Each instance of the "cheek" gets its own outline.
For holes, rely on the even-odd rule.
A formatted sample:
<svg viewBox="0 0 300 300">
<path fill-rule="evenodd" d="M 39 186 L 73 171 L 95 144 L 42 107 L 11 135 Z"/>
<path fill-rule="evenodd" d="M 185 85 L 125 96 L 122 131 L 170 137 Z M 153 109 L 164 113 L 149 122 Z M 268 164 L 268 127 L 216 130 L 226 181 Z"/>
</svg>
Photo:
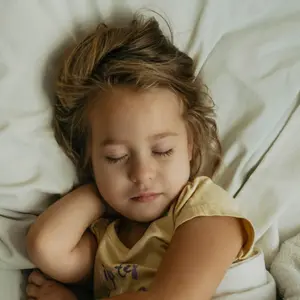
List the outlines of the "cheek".
<svg viewBox="0 0 300 300">
<path fill-rule="evenodd" d="M 111 182 L 110 177 L 111 179 L 111 176 L 109 170 L 105 164 L 100 160 L 102 159 L 98 159 L 96 155 L 92 155 L 92 165 L 93 169 L 94 179 L 98 187 L 100 194 L 105 194 L 105 190 L 110 188 Z"/>
<path fill-rule="evenodd" d="M 117 199 L 124 189 L 124 177 L 122 172 L 116 166 L 108 164 L 100 160 L 95 160 L 94 158 L 93 162 L 93 166 L 94 178 L 98 188 L 99 192 L 102 196 L 109 204 L 116 199 Z"/>
<path fill-rule="evenodd" d="M 95 182 L 97 186 L 99 192 L 103 198 L 107 203 L 111 205 L 115 202 L 114 199 L 119 198 L 116 196 L 120 193 L 118 193 L 118 189 L 117 180 L 112 180 L 112 177 L 108 174 L 102 169 L 97 168 L 94 172 L 95 172 Z"/>
<path fill-rule="evenodd" d="M 187 152 L 186 151 L 180 155 L 174 157 L 174 160 L 168 171 L 168 174 L 165 175 L 166 182 L 168 186 L 170 199 L 175 199 L 186 184 L 188 181 L 190 177 L 190 164 L 188 158 Z"/>
<path fill-rule="evenodd" d="M 187 150 L 187 146 L 183 144 L 174 156 L 170 165 L 168 169 L 169 176 L 177 181 L 183 181 L 187 178 L 189 178 L 190 172 L 190 163 L 189 154 Z"/>
</svg>

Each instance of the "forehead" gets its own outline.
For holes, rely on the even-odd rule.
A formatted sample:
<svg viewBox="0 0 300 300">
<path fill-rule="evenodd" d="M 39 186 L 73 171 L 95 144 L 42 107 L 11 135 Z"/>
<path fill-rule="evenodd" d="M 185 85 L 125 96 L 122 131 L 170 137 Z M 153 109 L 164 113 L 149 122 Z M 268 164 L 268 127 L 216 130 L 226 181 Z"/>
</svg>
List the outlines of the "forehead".
<svg viewBox="0 0 300 300">
<path fill-rule="evenodd" d="M 90 113 L 89 118 L 93 136 L 107 138 L 107 137 L 124 139 L 131 135 L 140 136 L 160 133 L 162 131 L 174 131 L 182 129 L 183 120 L 181 110 L 181 102 L 178 96 L 174 93 L 167 89 L 159 88 L 153 88 L 141 91 L 127 88 L 116 88 L 113 92 L 103 95 L 99 95 L 95 101 Z"/>
</svg>

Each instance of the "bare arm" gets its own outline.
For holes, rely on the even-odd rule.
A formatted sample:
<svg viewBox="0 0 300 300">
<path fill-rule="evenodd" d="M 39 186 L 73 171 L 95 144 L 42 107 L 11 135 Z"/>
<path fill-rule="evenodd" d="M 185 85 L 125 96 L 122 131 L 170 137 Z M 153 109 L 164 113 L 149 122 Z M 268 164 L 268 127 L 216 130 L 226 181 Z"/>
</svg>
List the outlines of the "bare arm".
<svg viewBox="0 0 300 300">
<path fill-rule="evenodd" d="M 238 219 L 227 217 L 199 217 L 187 222 L 180 226 L 176 231 L 170 246 L 160 267 L 151 290 L 160 299 L 183 299 L 196 300 L 200 299 L 205 300 L 211 299 L 224 276 L 227 270 L 235 259 L 243 244 L 243 232 L 242 227 Z"/>
<path fill-rule="evenodd" d="M 75 190 L 56 202 L 37 218 L 36 222 L 30 227 L 27 237 L 27 248 L 28 254 L 33 263 L 46 274 L 61 282 L 68 283 L 74 283 L 83 280 L 89 276 L 92 270 L 97 246 L 95 238 L 87 229 L 90 225 L 104 213 L 104 208 L 97 194 L 96 188 L 92 185 L 85 185 Z"/>
<path fill-rule="evenodd" d="M 211 299 L 215 292 L 225 273 L 236 257 L 242 246 L 243 240 L 243 235 L 242 228 L 238 220 L 230 217 L 199 217 L 187 222 L 180 226 L 176 231 L 169 248 L 165 255 L 157 274 L 151 287 L 150 291 L 130 294 L 130 293 L 111 298 L 118 300 L 150 300 L 154 299 L 191 300 L 207 300 Z"/>
</svg>

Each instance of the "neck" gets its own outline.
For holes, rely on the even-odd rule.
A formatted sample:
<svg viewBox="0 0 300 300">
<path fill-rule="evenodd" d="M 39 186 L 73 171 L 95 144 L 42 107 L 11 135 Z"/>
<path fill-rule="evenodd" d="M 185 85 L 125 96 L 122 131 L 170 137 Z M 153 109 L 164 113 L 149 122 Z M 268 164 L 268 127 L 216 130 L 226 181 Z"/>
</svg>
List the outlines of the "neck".
<svg viewBox="0 0 300 300">
<path fill-rule="evenodd" d="M 129 230 L 133 228 L 133 227 L 148 228 L 150 224 L 150 222 L 144 223 L 146 222 L 140 222 L 133 220 L 132 220 L 125 218 L 121 218 L 120 221 L 120 227 L 122 227 L 124 229 L 129 229 Z"/>
<path fill-rule="evenodd" d="M 142 236 L 143 236 L 150 224 L 151 223 L 143 223 L 135 221 L 130 220 L 125 218 L 121 218 L 116 230 L 119 238 L 124 245 L 129 248 L 132 248 Z"/>
</svg>

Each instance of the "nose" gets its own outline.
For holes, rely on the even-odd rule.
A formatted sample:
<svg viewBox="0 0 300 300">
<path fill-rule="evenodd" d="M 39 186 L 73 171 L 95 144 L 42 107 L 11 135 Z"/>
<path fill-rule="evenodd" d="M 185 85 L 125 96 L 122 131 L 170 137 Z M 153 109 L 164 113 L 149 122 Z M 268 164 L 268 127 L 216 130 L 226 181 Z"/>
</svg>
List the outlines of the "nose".
<svg viewBox="0 0 300 300">
<path fill-rule="evenodd" d="M 130 171 L 129 177 L 132 182 L 140 186 L 140 188 L 148 188 L 151 182 L 155 178 L 156 174 L 156 168 L 155 163 L 152 159 L 138 158 L 133 161 L 131 166 Z"/>
</svg>

